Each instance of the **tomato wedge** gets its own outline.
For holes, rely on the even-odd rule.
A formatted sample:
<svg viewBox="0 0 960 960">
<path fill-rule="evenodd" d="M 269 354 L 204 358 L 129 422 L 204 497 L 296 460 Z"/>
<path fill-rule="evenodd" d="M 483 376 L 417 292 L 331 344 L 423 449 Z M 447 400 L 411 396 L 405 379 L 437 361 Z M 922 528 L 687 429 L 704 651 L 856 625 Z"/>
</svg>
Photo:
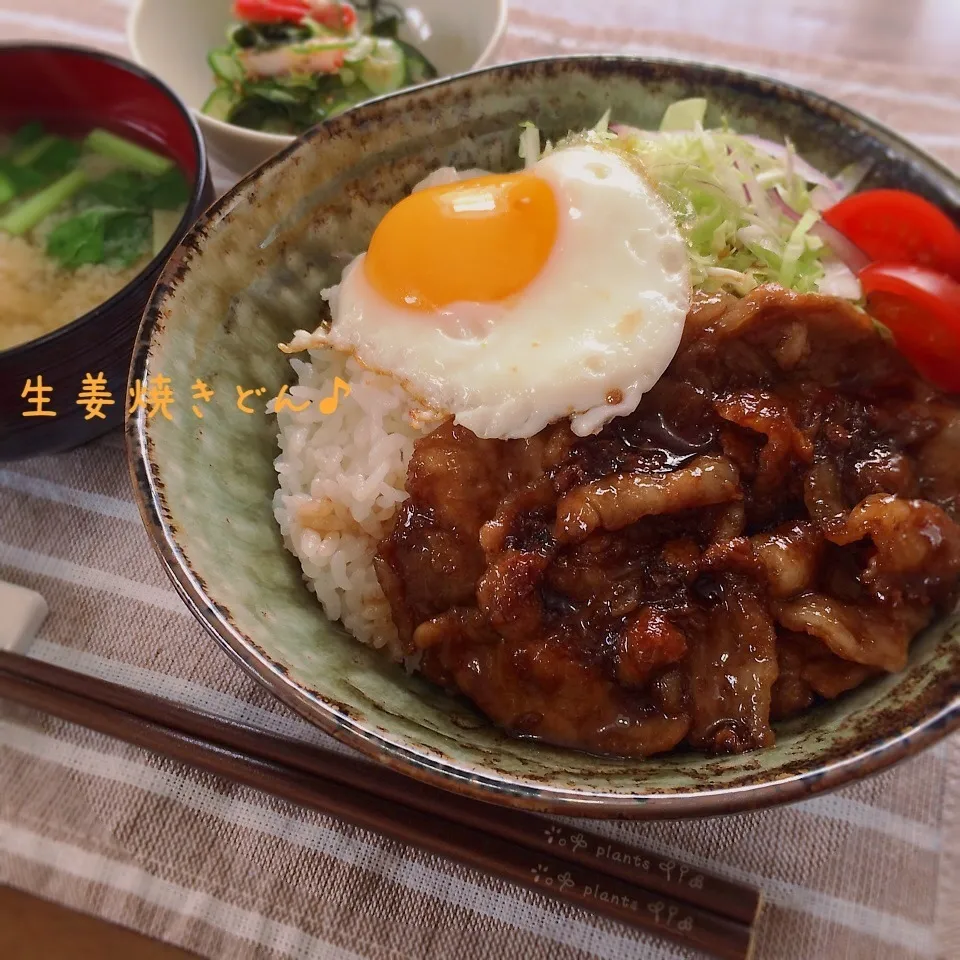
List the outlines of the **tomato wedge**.
<svg viewBox="0 0 960 960">
<path fill-rule="evenodd" d="M 903 190 L 879 189 L 853 194 L 822 213 L 825 222 L 840 232 L 875 262 L 912 264 L 939 270 L 960 281 L 960 231 L 945 213 L 918 195 Z"/>
<path fill-rule="evenodd" d="M 892 333 L 896 346 L 922 376 L 945 392 L 960 392 L 960 283 L 946 275 L 923 267 L 891 264 L 872 264 L 858 274 L 866 298 L 868 311 Z"/>
<path fill-rule="evenodd" d="M 319 5 L 313 0 L 311 16 L 317 21 L 334 30 L 348 31 L 352 29 L 357 22 L 357 13 L 353 6 L 346 2 L 332 2 L 325 5 Z"/>
<path fill-rule="evenodd" d="M 287 22 L 298 23 L 308 15 L 309 6 L 306 0 L 235 0 L 234 7 L 234 15 L 239 19 L 254 23 L 272 23 Z"/>
<path fill-rule="evenodd" d="M 330 28 L 349 31 L 357 22 L 356 10 L 349 3 L 332 0 L 234 0 L 234 15 L 239 19 L 254 23 L 279 23 L 286 22 L 299 23 L 308 16 Z"/>
</svg>

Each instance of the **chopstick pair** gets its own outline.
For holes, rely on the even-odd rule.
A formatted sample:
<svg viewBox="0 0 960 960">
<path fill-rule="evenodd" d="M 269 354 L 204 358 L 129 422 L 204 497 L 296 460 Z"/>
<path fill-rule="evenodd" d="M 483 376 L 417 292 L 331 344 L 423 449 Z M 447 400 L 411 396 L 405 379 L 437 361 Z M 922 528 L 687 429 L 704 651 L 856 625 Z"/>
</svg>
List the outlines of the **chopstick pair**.
<svg viewBox="0 0 960 960">
<path fill-rule="evenodd" d="M 557 900 L 730 960 L 751 956 L 752 926 L 760 907 L 760 892 L 651 853 L 532 814 L 503 808 L 441 790 L 389 770 L 187 708 L 179 704 L 15 654 L 0 652 L 0 695 L 42 711 L 425 850 L 463 863 Z"/>
</svg>

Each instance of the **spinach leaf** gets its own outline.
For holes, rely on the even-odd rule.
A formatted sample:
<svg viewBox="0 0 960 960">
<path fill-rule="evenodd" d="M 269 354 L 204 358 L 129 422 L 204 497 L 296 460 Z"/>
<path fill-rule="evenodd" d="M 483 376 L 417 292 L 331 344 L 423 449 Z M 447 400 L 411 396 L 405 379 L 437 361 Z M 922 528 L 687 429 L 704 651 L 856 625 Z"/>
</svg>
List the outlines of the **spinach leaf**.
<svg viewBox="0 0 960 960">
<path fill-rule="evenodd" d="M 190 186 L 179 168 L 174 167 L 157 177 L 151 178 L 148 184 L 146 193 L 147 205 L 155 209 L 171 210 L 176 209 L 186 204 L 190 197 Z"/>
<path fill-rule="evenodd" d="M 124 267 L 131 265 L 149 251 L 152 241 L 152 218 L 149 212 L 106 206 L 98 206 L 90 208 L 58 225 L 48 236 L 47 253 L 66 267 L 75 268 L 81 265 L 107 263 L 113 266 Z"/>
<path fill-rule="evenodd" d="M 158 176 L 153 176 L 130 170 L 116 170 L 100 179 L 87 185 L 77 197 L 77 206 L 83 208 L 105 205 L 119 208 L 140 209 L 142 213 L 154 209 L 175 209 L 188 202 L 190 193 L 189 185 L 180 170 L 175 167 Z"/>
<path fill-rule="evenodd" d="M 105 219 L 102 213 L 96 210 L 91 210 L 63 222 L 53 229 L 47 238 L 47 254 L 61 263 L 64 267 L 75 268 L 84 264 L 98 264 L 104 261 L 104 241 Z"/>
<path fill-rule="evenodd" d="M 145 191 L 143 175 L 132 170 L 116 170 L 96 181 L 90 183 L 77 196 L 77 206 L 86 207 L 106 205 L 121 208 L 142 206 Z"/>
<path fill-rule="evenodd" d="M 33 121 L 25 124 L 17 130 L 11 139 L 10 146 L 10 152 L 15 153 L 39 141 L 45 134 L 45 129 L 42 123 L 38 121 Z"/>
<path fill-rule="evenodd" d="M 5 158 L 0 158 L 0 174 L 10 183 L 14 190 L 14 195 L 17 196 L 34 191 L 44 185 L 48 178 L 31 167 L 20 166 Z"/>
<path fill-rule="evenodd" d="M 54 178 L 64 175 L 74 168 L 81 154 L 81 145 L 75 141 L 57 137 L 33 161 L 30 165 L 32 169 L 41 174 L 46 178 Z"/>
<path fill-rule="evenodd" d="M 104 261 L 111 265 L 123 267 L 129 266 L 138 260 L 150 249 L 152 242 L 152 215 L 137 211 L 121 211 L 106 218 L 104 226 Z"/>
</svg>

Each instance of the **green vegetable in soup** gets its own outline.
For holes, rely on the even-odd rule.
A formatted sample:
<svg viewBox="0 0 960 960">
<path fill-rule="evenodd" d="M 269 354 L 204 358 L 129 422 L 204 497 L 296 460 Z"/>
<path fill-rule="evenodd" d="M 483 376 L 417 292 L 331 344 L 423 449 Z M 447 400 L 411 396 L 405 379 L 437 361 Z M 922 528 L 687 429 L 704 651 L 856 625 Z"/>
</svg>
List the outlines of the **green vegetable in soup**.
<svg viewBox="0 0 960 960">
<path fill-rule="evenodd" d="M 180 170 L 174 167 L 158 177 L 152 177 L 135 171 L 119 169 L 88 185 L 77 198 L 79 206 L 88 206 L 103 204 L 123 208 L 173 209 L 183 206 L 189 200 L 189 185 Z"/>
<path fill-rule="evenodd" d="M 19 166 L 6 157 L 0 157 L 0 177 L 9 184 L 13 192 L 8 199 L 28 193 L 38 189 L 48 182 L 48 178 L 38 171 L 32 168 Z M 1 206 L 6 201 L 0 201 Z"/>
<path fill-rule="evenodd" d="M 104 236 L 105 218 L 95 210 L 91 210 L 76 217 L 59 224 L 48 236 L 46 249 L 48 254 L 65 266 L 75 267 L 85 264 L 95 264 L 102 263 L 104 259 Z"/>
<path fill-rule="evenodd" d="M 156 176 L 166 172 L 175 166 L 174 161 L 121 137 L 101 129 L 95 129 L 89 133 L 84 142 L 86 147 L 96 153 L 125 165 Z"/>
<path fill-rule="evenodd" d="M 126 267 L 134 263 L 146 254 L 151 254 L 153 245 L 153 221 L 152 214 L 144 211 L 119 211 L 107 217 L 104 229 L 104 262 L 112 266 Z"/>
<path fill-rule="evenodd" d="M 7 151 L 0 158 L 0 230 L 15 235 L 29 234 L 50 218 L 54 218 L 41 235 L 47 255 L 68 270 L 87 264 L 102 264 L 123 269 L 163 249 L 182 217 L 190 196 L 190 186 L 182 171 L 170 159 L 105 130 L 94 129 L 82 142 L 51 134 L 37 121 L 22 126 L 7 141 Z"/>
<path fill-rule="evenodd" d="M 50 183 L 74 169 L 80 156 L 80 147 L 68 139 L 47 134 L 42 124 L 31 122 L 20 127 L 9 139 L 7 153 L 0 157 L 0 207 L 20 196 L 31 193 Z"/>
<path fill-rule="evenodd" d="M 142 211 L 103 206 L 91 208 L 61 223 L 51 231 L 47 241 L 47 253 L 64 266 L 74 268 L 84 264 L 106 263 L 112 266 L 123 267 L 131 265 L 152 249 L 152 216 Z"/>
<path fill-rule="evenodd" d="M 15 235 L 21 235 L 28 232 L 57 210 L 80 190 L 88 180 L 82 171 L 77 170 L 66 175 L 49 186 L 25 200 L 0 219 L 0 229 Z"/>
<path fill-rule="evenodd" d="M 46 133 L 44 125 L 38 121 L 32 121 L 25 124 L 16 131 L 11 138 L 10 145 L 12 152 L 16 153 L 32 145 L 44 137 Z"/>
<path fill-rule="evenodd" d="M 165 173 L 154 179 L 146 191 L 147 204 L 155 209 L 171 210 L 180 208 L 186 205 L 190 196 L 190 186 L 179 168 L 173 167 Z"/>
<path fill-rule="evenodd" d="M 19 166 L 30 166 L 47 148 L 55 143 L 58 138 L 50 135 L 43 135 L 24 146 L 14 151 L 11 157 L 12 162 Z"/>
<path fill-rule="evenodd" d="M 81 154 L 81 148 L 79 144 L 69 139 L 57 137 L 47 139 L 43 150 L 38 153 L 29 163 L 21 162 L 20 166 L 28 166 L 37 173 L 45 177 L 56 177 L 64 175 L 76 167 Z"/>
</svg>

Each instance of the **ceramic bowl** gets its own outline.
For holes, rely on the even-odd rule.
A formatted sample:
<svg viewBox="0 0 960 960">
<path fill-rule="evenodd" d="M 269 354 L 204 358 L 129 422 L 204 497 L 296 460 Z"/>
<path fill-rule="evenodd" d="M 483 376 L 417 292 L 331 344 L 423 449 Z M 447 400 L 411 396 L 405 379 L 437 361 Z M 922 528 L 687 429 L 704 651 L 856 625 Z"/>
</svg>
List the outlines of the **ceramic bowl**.
<svg viewBox="0 0 960 960">
<path fill-rule="evenodd" d="M 692 95 L 709 96 L 711 123 L 725 115 L 737 129 L 778 138 L 788 134 L 811 161 L 832 171 L 861 158 L 874 163 L 868 186 L 896 184 L 922 194 L 960 220 L 960 184 L 952 174 L 895 135 L 834 102 L 772 81 L 702 65 L 603 57 L 550 59 L 490 68 L 371 102 L 311 132 L 229 193 L 200 221 L 168 264 L 141 326 L 132 377 L 168 376 L 182 392 L 200 376 L 224 399 L 196 419 L 187 404 L 173 422 L 139 413 L 126 424 L 132 469 L 144 520 L 175 586 L 215 640 L 278 697 L 336 737 L 397 770 L 483 799 L 522 807 L 589 816 L 680 817 L 730 812 L 793 800 L 869 774 L 929 744 L 960 724 L 960 627 L 956 615 L 941 620 L 913 644 L 908 668 L 777 727 L 777 745 L 763 752 L 712 758 L 685 751 L 641 761 L 597 757 L 508 737 L 459 700 L 387 663 L 328 621 L 302 580 L 299 565 L 285 550 L 271 511 L 277 427 L 266 413 L 240 414 L 234 403 L 237 387 L 266 387 L 265 399 L 291 380 L 291 370 L 276 346 L 298 328 L 316 323 L 320 290 L 339 280 L 334 251 L 361 252 L 382 214 L 428 172 L 443 164 L 499 170 L 518 168 L 518 125 L 529 118 L 551 138 L 594 124 L 608 106 L 618 121 L 650 127 L 671 100 Z"/>
<path fill-rule="evenodd" d="M 232 0 L 137 0 L 128 17 L 127 40 L 136 60 L 165 80 L 194 111 L 215 161 L 238 173 L 246 172 L 294 141 L 294 137 L 248 130 L 206 116 L 199 111 L 214 86 L 206 55 L 210 50 L 224 46 L 227 28 L 232 19 Z M 489 62 L 506 26 L 507 0 L 470 0 L 464 3 L 447 0 L 418 0 L 414 5 L 401 4 L 410 12 L 400 36 L 418 47 L 442 75 L 455 74 Z"/>
<path fill-rule="evenodd" d="M 201 211 L 214 199 L 203 139 L 188 110 L 168 87 L 138 66 L 98 51 L 47 44 L 0 45 L 0 130 L 12 130 L 28 120 L 42 119 L 50 129 L 77 136 L 98 125 L 174 156 L 192 182 L 191 196 L 182 219 L 165 247 L 132 281 L 103 303 L 43 337 L 0 351 L 0 461 L 66 449 L 86 442 L 122 423 L 126 384 L 132 346 L 145 305 L 164 262 Z M 76 403 L 86 373 L 103 373 L 115 402 L 102 408 L 105 417 L 86 419 L 86 409 Z M 21 395 L 29 378 L 36 384 L 39 376 L 52 390 L 47 408 L 56 416 L 23 417 L 29 408 Z"/>
</svg>

